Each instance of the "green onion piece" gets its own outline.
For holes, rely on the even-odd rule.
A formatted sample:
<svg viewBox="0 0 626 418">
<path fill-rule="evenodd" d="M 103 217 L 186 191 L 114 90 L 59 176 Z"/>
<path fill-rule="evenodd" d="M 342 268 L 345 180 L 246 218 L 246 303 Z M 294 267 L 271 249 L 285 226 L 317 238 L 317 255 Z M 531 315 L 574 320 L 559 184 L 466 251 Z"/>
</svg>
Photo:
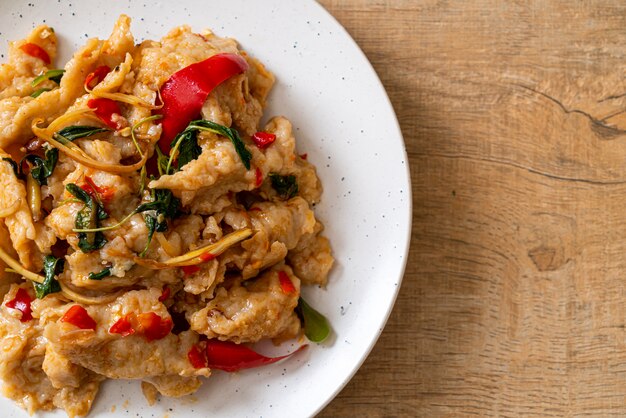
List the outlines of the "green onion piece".
<svg viewBox="0 0 626 418">
<path fill-rule="evenodd" d="M 327 319 L 320 313 L 306 303 L 302 297 L 300 297 L 298 302 L 297 311 L 303 321 L 305 334 L 308 339 L 313 342 L 320 343 L 324 341 L 330 335 L 331 329 Z"/>
<path fill-rule="evenodd" d="M 43 82 L 47 80 L 51 80 L 59 84 L 62 77 L 65 71 L 66 70 L 60 69 L 50 70 L 41 75 L 37 77 L 31 82 L 31 87 L 35 87 Z"/>
<path fill-rule="evenodd" d="M 42 93 L 47 92 L 52 90 L 49 88 L 41 88 L 31 93 L 30 97 L 35 98 L 39 97 Z"/>
</svg>

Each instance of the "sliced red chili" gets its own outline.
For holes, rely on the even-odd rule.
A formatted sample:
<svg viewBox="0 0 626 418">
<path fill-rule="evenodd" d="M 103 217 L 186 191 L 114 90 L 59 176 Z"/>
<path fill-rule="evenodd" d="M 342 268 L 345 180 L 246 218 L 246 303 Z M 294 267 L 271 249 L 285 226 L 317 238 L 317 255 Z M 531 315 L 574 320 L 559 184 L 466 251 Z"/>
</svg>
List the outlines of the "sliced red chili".
<svg viewBox="0 0 626 418">
<path fill-rule="evenodd" d="M 82 306 L 78 305 L 74 305 L 68 309 L 61 319 L 62 323 L 63 322 L 69 323 L 81 329 L 90 329 L 95 330 L 97 325 L 95 321 Z"/>
<path fill-rule="evenodd" d="M 22 288 L 19 288 L 16 293 L 15 297 L 4 305 L 9 308 L 17 310 L 21 312 L 20 322 L 29 322 L 32 318 L 31 309 L 31 305 L 32 299 L 26 290 Z"/>
<path fill-rule="evenodd" d="M 114 120 L 114 115 L 118 115 L 118 117 L 121 117 L 121 111 L 117 103 L 111 99 L 105 98 L 94 98 L 96 99 L 91 99 L 87 102 L 87 106 L 93 110 L 97 117 L 109 127 L 113 129 L 121 129 L 122 125 L 119 120 Z"/>
<path fill-rule="evenodd" d="M 188 358 L 193 367 L 197 369 L 203 368 L 207 368 L 207 355 L 206 350 L 202 348 L 200 344 L 197 344 L 192 346 L 192 347 L 188 353 Z"/>
<path fill-rule="evenodd" d="M 114 334 L 119 334 L 124 337 L 131 335 L 135 333 L 135 331 L 132 326 L 130 319 L 130 313 L 116 321 L 109 329 L 109 333 Z"/>
<path fill-rule="evenodd" d="M 293 294 L 297 291 L 293 283 L 289 277 L 284 271 L 280 271 L 278 274 L 280 284 L 282 291 L 286 294 Z"/>
<path fill-rule="evenodd" d="M 299 157 L 304 160 L 307 160 L 308 154 L 306 153 L 302 153 L 304 154 L 300 154 Z"/>
<path fill-rule="evenodd" d="M 210 92 L 221 83 L 236 75 L 240 74 L 246 71 L 248 67 L 246 60 L 239 55 L 226 53 L 215 55 L 207 59 L 188 66 L 174 73 L 161 87 L 161 94 L 163 106 L 157 113 L 162 114 L 162 134 L 158 143 L 161 150 L 165 155 L 169 154 L 171 142 L 177 134 L 186 128 L 190 121 L 198 116 L 205 101 Z"/>
<path fill-rule="evenodd" d="M 157 299 L 161 302 L 163 302 L 168 299 L 171 293 L 171 289 L 168 286 L 164 286 L 161 296 Z"/>
<path fill-rule="evenodd" d="M 106 186 L 100 186 L 96 185 L 94 181 L 89 176 L 85 176 L 85 184 L 79 186 L 93 198 L 105 204 L 110 202 L 114 196 L 115 192 L 115 188 L 110 187 Z"/>
<path fill-rule="evenodd" d="M 168 318 L 164 319 L 154 312 L 150 312 L 137 315 L 137 319 L 139 324 L 139 332 L 143 334 L 148 341 L 158 340 L 164 338 L 171 332 L 173 324 L 171 319 Z"/>
<path fill-rule="evenodd" d="M 255 177 L 256 177 L 255 181 L 255 185 L 257 188 L 261 186 L 263 182 L 263 175 L 261 170 L 257 167 L 255 171 Z"/>
<path fill-rule="evenodd" d="M 91 197 L 95 199 L 99 198 L 98 197 L 97 194 L 93 188 L 87 183 L 80 185 L 80 188 L 84 191 Z"/>
<path fill-rule="evenodd" d="M 32 57 L 40 59 L 46 64 L 50 64 L 51 60 L 49 55 L 43 48 L 36 44 L 32 43 L 26 43 L 19 47 L 23 52 Z"/>
<path fill-rule="evenodd" d="M 262 131 L 260 131 L 253 134 L 252 139 L 257 147 L 260 149 L 265 149 L 275 141 L 277 135 Z"/>
<path fill-rule="evenodd" d="M 92 89 L 103 80 L 106 76 L 111 70 L 107 65 L 103 65 L 96 68 L 92 73 L 88 74 L 85 80 L 84 84 L 87 89 Z"/>
<path fill-rule="evenodd" d="M 292 353 L 282 356 L 271 358 L 262 355 L 245 346 L 228 341 L 220 341 L 215 339 L 207 341 L 206 353 L 207 355 L 207 366 L 212 369 L 217 369 L 229 372 L 234 372 L 239 370 L 261 366 L 277 362 L 301 351 L 307 347 L 307 345 L 302 346 Z"/>
</svg>

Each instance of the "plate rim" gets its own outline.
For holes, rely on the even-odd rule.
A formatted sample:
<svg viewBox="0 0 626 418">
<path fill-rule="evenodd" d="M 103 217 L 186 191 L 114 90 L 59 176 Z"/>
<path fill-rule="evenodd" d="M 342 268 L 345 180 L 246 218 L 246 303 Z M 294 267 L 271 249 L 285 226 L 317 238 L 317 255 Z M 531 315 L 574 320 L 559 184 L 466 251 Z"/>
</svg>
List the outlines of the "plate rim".
<svg viewBox="0 0 626 418">
<path fill-rule="evenodd" d="M 403 133 L 394 107 L 390 99 L 386 89 L 374 67 L 367 56 L 356 41 L 347 30 L 337 19 L 335 16 L 316 0 L 308 0 L 315 4 L 327 17 L 331 21 L 339 28 L 365 62 L 367 63 L 368 69 L 373 75 L 376 82 L 376 87 L 382 91 L 385 100 L 385 104 L 392 110 L 392 115 L 394 124 L 393 128 L 396 131 L 401 143 L 404 160 L 406 185 L 408 212 L 407 229 L 404 243 L 405 247 L 402 266 L 399 272 L 399 276 L 397 280 L 397 285 L 389 302 L 388 308 L 378 324 L 378 330 L 374 338 L 369 342 L 360 358 L 354 365 L 351 370 L 340 385 L 338 385 L 325 402 L 324 402 L 315 410 L 311 416 L 316 416 L 334 400 L 352 380 L 369 357 L 371 352 L 379 341 L 396 304 L 399 293 L 403 283 L 409 256 L 412 233 L 412 220 L 413 208 L 412 185 L 409 160 Z"/>
</svg>

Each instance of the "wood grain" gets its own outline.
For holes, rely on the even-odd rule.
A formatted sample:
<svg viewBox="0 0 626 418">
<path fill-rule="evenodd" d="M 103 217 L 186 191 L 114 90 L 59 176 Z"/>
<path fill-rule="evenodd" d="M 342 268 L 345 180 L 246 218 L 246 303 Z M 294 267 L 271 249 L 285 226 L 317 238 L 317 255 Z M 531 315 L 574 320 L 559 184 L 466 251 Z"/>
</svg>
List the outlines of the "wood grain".
<svg viewBox="0 0 626 418">
<path fill-rule="evenodd" d="M 413 236 L 408 265 L 399 299 L 384 333 L 363 367 L 338 397 L 319 415 L 323 417 L 442 416 L 626 416 L 626 120 L 626 4 L 621 1 L 501 1 L 321 0 L 322 4 L 344 25 L 371 60 L 391 98 L 402 127 L 409 156 L 413 186 Z"/>
</svg>

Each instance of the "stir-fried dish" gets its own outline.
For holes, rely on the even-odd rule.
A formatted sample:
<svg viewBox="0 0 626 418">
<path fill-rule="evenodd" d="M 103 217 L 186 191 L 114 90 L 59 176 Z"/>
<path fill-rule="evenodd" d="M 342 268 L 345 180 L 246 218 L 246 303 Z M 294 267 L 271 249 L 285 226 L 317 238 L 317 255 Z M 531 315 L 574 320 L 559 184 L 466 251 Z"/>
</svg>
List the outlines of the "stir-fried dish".
<svg viewBox="0 0 626 418">
<path fill-rule="evenodd" d="M 291 355 L 269 358 L 258 353 L 248 345 L 267 338 L 277 343 L 296 338 L 302 349 L 305 336 L 316 343 L 326 338 L 330 330 L 325 318 L 299 296 L 302 285 L 324 286 L 333 263 L 330 246 L 312 209 L 322 193 L 321 184 L 305 153 L 298 155 L 292 127 L 285 117 L 275 117 L 261 128 L 259 124 L 274 77 L 261 63 L 241 50 L 235 40 L 218 37 L 209 31 L 198 34 L 186 26 L 176 28 L 159 41 L 134 42 L 128 16 L 121 16 L 108 40 L 90 39 L 63 68 L 54 66 L 58 43 L 53 28 L 39 25 L 23 40 L 9 43 L 8 62 L 0 67 L 0 284 L 0 371 L 4 393 L 30 412 L 62 408 L 71 416 L 87 414 L 104 379 L 139 379 L 147 399 L 152 402 L 160 395 L 176 397 L 194 393 L 214 369 L 231 372 L 272 363 Z"/>
</svg>

